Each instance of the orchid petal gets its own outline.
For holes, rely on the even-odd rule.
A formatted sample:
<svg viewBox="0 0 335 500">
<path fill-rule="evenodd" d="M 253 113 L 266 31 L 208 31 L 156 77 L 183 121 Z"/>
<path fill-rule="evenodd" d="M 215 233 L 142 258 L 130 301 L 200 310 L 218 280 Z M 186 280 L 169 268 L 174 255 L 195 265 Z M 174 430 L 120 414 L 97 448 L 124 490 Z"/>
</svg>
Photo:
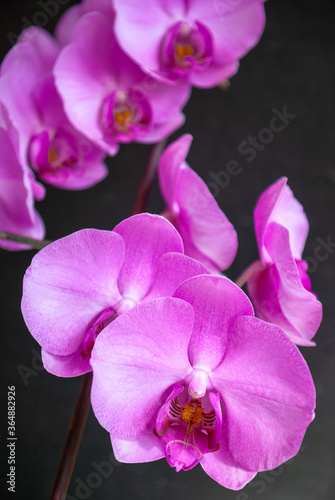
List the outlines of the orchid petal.
<svg viewBox="0 0 335 500">
<path fill-rule="evenodd" d="M 25 321 L 32 335 L 46 351 L 52 354 L 67 356 L 75 352 L 81 344 L 92 321 L 102 311 L 115 305 L 121 299 L 117 286 L 117 278 L 124 259 L 124 243 L 121 237 L 114 232 L 85 229 L 77 232 L 54 242 L 39 252 L 34 258 L 25 275 L 22 305 L 22 310 Z"/>
<path fill-rule="evenodd" d="M 238 315 L 253 315 L 253 308 L 248 298 L 240 288 L 228 279 L 220 276 L 207 275 L 203 275 L 189 279 L 179 286 L 174 295 L 192 304 L 195 312 L 195 323 L 189 347 L 189 353 L 190 361 L 193 367 L 207 371 L 215 369 L 220 363 L 225 354 L 227 343 L 227 336 L 230 328 Z"/>
<path fill-rule="evenodd" d="M 267 227 L 270 222 L 276 222 L 282 225 L 288 229 L 290 233 L 290 242 L 293 254 L 296 259 L 301 259 L 302 252 L 305 244 L 309 228 L 308 221 L 301 204 L 295 199 L 291 190 L 287 185 L 287 178 L 283 177 L 266 189 L 259 198 L 254 211 L 255 230 L 260 253 L 264 265 L 271 262 L 271 256 L 269 256 L 267 248 L 264 245 L 264 240 Z"/>
<path fill-rule="evenodd" d="M 146 300 L 166 296 L 172 296 L 179 285 L 184 281 L 194 276 L 205 274 L 210 274 L 207 268 L 201 263 L 182 254 L 175 252 L 171 252 L 163 255 L 158 262 L 157 269 L 150 292 L 146 295 Z"/>
<path fill-rule="evenodd" d="M 306 363 L 299 351 L 280 328 L 252 317 L 239 317 L 229 333 L 226 354 L 222 363 L 210 376 L 213 386 L 220 392 L 223 399 L 228 448 L 237 463 L 246 470 L 255 471 L 272 469 L 295 455 L 299 449 L 307 427 L 314 417 L 315 399 L 315 390 L 312 378 Z"/>
<path fill-rule="evenodd" d="M 18 153 L 12 143 L 9 132 L 0 127 L 0 230 L 40 240 L 43 239 L 45 231 L 43 222 L 40 216 L 34 208 L 33 187 L 31 180 L 28 174 L 28 169 L 23 167 L 18 160 Z M 10 250 L 21 250 L 29 248 L 25 245 L 0 239 L 0 247 Z"/>
<path fill-rule="evenodd" d="M 186 377 L 191 371 L 187 353 L 187 348 L 192 331 L 194 316 L 192 307 L 183 301 L 171 298 L 161 298 L 139 304 L 126 313 L 120 316 L 103 330 L 97 338 L 92 354 L 91 362 L 93 369 L 92 404 L 95 414 L 101 425 L 111 433 L 112 440 L 116 438 L 130 440 L 146 433 L 164 399 L 164 395 L 169 388 Z"/>
<path fill-rule="evenodd" d="M 152 429 L 144 430 L 141 435 L 131 440 L 121 439 L 114 437 L 112 441 L 113 449 L 116 458 L 119 462 L 128 463 L 142 463 L 154 461 L 163 458 L 165 455 L 164 449 L 165 447 L 163 442 L 155 436 Z"/>
<path fill-rule="evenodd" d="M 45 30 L 39 27 L 35 26 L 30 26 L 22 32 L 19 38 L 18 43 L 26 43 L 30 45 L 38 58 L 41 64 L 43 69 L 43 73 L 47 73 L 51 71 L 58 56 L 60 51 L 60 46 L 55 38 L 49 33 Z"/>
<path fill-rule="evenodd" d="M 206 185 L 200 177 L 192 170 L 188 168 L 183 168 L 180 173 L 178 188 L 177 202 L 180 208 L 180 216 L 177 220 L 176 227 L 179 231 L 184 241 L 185 254 L 202 261 L 210 269 L 216 271 L 227 269 L 232 263 L 236 255 L 238 244 L 236 231 L 220 208 Z"/>
<path fill-rule="evenodd" d="M 166 220 L 162 216 L 147 214 L 139 214 L 123 221 L 115 227 L 113 231 L 121 236 L 125 243 L 125 259 L 118 280 L 118 285 L 120 292 L 124 297 L 128 297 L 137 301 L 143 298 L 148 293 L 157 270 L 159 260 L 166 252 L 176 252 L 183 253 L 183 247 L 181 239 L 174 227 Z M 138 251 L 143 247 L 145 251 Z"/>
<path fill-rule="evenodd" d="M 92 369 L 89 362 L 87 361 L 81 356 L 82 346 L 80 345 L 78 349 L 73 353 L 66 356 L 61 356 L 52 354 L 48 352 L 44 349 L 42 349 L 42 359 L 44 368 L 50 373 L 57 376 L 62 377 L 73 377 L 82 375 L 91 371 Z"/>
<path fill-rule="evenodd" d="M 178 181 L 179 180 L 181 165 L 183 164 L 188 153 L 193 139 L 190 134 L 185 134 L 166 148 L 159 161 L 158 172 L 160 187 L 163 196 L 167 205 L 167 208 L 172 212 L 174 203 L 176 198 Z"/>
<path fill-rule="evenodd" d="M 320 325 L 322 318 L 322 306 L 313 293 L 307 290 L 302 284 L 298 268 L 291 251 L 288 230 L 275 222 L 271 222 L 268 227 L 265 242 L 274 264 L 269 268 L 259 271 L 250 277 L 248 281 L 248 290 L 255 307 L 258 316 L 265 320 L 278 325 L 289 335 L 294 342 L 300 345 L 315 345 L 311 341 Z"/>
<path fill-rule="evenodd" d="M 103 136 L 103 132 L 99 125 L 100 110 L 104 97 L 112 90 L 116 88 L 116 76 L 113 65 L 118 56 L 120 49 L 117 49 L 111 30 L 110 22 L 104 15 L 97 12 L 93 12 L 83 16 L 77 24 L 75 32 L 72 38 L 72 43 L 63 49 L 56 63 L 54 70 L 57 88 L 63 99 L 65 110 L 69 119 L 74 126 L 99 146 L 112 155 L 116 154 L 118 147 L 114 140 L 107 144 Z"/>
</svg>

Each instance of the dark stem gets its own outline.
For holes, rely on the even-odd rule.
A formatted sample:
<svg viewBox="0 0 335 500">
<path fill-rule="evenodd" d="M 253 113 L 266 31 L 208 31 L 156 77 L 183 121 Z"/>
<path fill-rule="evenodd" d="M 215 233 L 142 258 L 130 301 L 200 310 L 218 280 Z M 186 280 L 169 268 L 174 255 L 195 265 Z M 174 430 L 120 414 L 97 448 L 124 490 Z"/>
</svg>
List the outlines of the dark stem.
<svg viewBox="0 0 335 500">
<path fill-rule="evenodd" d="M 158 163 L 161 155 L 164 149 L 166 144 L 166 139 L 155 144 L 152 148 L 150 156 L 139 187 L 133 208 L 132 215 L 135 215 L 144 212 L 146 209 L 149 197 L 156 172 Z"/>
<path fill-rule="evenodd" d="M 264 269 L 264 267 L 261 261 L 259 260 L 253 263 L 235 280 L 235 284 L 236 284 L 241 288 L 245 285 L 251 276 L 256 272 L 262 269 Z"/>
<path fill-rule="evenodd" d="M 31 238 L 15 234 L 2 231 L 0 231 L 0 239 L 25 244 L 33 248 L 33 249 L 40 250 L 46 246 L 52 242 L 49 240 L 38 240 Z"/>
<path fill-rule="evenodd" d="M 92 380 L 92 372 L 85 376 L 77 401 L 76 407 L 71 422 L 60 465 L 50 500 L 65 500 L 80 443 L 88 412 L 90 405 L 90 392 Z M 165 146 L 166 141 L 161 141 L 153 146 L 148 162 L 141 181 L 133 208 L 132 215 L 135 215 L 145 211 L 150 193 L 159 159 Z"/>
<path fill-rule="evenodd" d="M 86 421 L 87 416 L 90 406 L 90 394 L 92 382 L 92 372 L 85 375 L 78 397 L 77 402 L 69 428 L 67 437 L 60 464 L 56 479 L 54 485 L 50 500 L 65 500 L 70 481 L 82 436 Z"/>
</svg>

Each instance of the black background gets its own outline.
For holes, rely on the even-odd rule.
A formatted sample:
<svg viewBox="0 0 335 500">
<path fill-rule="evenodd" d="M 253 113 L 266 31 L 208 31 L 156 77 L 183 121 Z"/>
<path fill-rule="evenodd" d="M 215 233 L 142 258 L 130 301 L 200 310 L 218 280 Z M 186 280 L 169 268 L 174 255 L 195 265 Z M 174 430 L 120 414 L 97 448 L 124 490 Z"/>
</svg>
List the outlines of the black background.
<svg viewBox="0 0 335 500">
<path fill-rule="evenodd" d="M 186 124 L 172 137 L 176 138 L 185 132 L 192 133 L 194 140 L 188 159 L 189 164 L 207 182 L 211 181 L 210 172 L 218 173 L 224 170 L 229 159 L 238 161 L 243 170 L 218 192 L 217 200 L 237 230 L 239 237 L 239 251 L 228 276 L 233 279 L 258 256 L 253 229 L 252 211 L 258 196 L 267 186 L 281 176 L 286 175 L 296 197 L 304 206 L 310 223 L 310 232 L 304 255 L 313 265 L 311 276 L 313 288 L 324 305 L 324 320 L 316 337 L 317 347 L 301 349 L 312 371 L 317 390 L 317 417 L 307 431 L 302 450 L 295 459 L 273 472 L 261 474 L 241 492 L 225 490 L 206 475 L 200 466 L 190 471 L 177 473 L 164 460 L 140 465 L 114 464 L 111 477 L 96 479 L 94 463 L 110 460 L 111 447 L 108 433 L 102 429 L 90 413 L 69 490 L 71 498 L 152 500 L 156 499 L 299 500 L 333 500 L 335 496 L 335 415 L 334 392 L 335 364 L 335 251 L 331 250 L 323 261 L 313 261 L 320 239 L 335 242 L 334 206 L 335 194 L 334 135 L 334 12 L 332 0 L 270 0 L 266 2 L 267 24 L 262 40 L 242 61 L 239 73 L 232 79 L 230 91 L 195 89 L 185 109 Z M 22 278 L 35 252 L 8 252 L 0 249 L 1 407 L 1 498 L 45 500 L 50 494 L 81 380 L 56 378 L 41 369 L 36 354 L 40 349 L 26 328 L 20 312 Z M 45 200 L 36 204 L 45 222 L 47 239 L 55 239 L 85 227 L 110 229 L 129 215 L 143 169 L 150 151 L 150 145 L 133 144 L 122 146 L 118 155 L 108 161 L 110 173 L 107 179 L 87 191 L 67 192 L 48 186 Z M 1 1 L 1 59 L 10 48 L 9 33 L 19 34 L 26 19 L 35 24 L 43 18 L 35 14 L 42 11 L 38 1 Z M 274 109 L 284 110 L 297 116 L 249 163 L 238 151 L 238 146 L 270 123 Z M 5 477 L 8 471 L 6 440 L 7 386 L 16 385 L 16 417 L 17 433 L 16 456 L 16 494 L 6 492 Z M 159 213 L 164 208 L 156 185 L 149 204 L 150 211 Z M 45 27 L 51 32 L 60 14 L 73 3 L 63 1 L 57 16 L 49 17 Z M 79 483 L 89 485 L 86 495 L 75 490 Z M 19 371 L 32 370 L 24 381 Z"/>
</svg>

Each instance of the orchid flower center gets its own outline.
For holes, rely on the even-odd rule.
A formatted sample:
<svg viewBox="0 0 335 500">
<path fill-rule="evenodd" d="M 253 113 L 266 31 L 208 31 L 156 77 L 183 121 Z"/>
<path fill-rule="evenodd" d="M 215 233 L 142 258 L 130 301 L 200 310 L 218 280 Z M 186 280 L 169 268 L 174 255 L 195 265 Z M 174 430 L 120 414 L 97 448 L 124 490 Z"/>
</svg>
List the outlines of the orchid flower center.
<svg viewBox="0 0 335 500">
<path fill-rule="evenodd" d="M 34 170 L 38 172 L 39 176 L 43 179 L 51 176 L 55 176 L 60 174 L 65 175 L 74 169 L 78 163 L 80 157 L 75 147 L 75 142 L 72 137 L 68 137 L 68 134 L 64 131 L 60 130 L 52 134 L 45 131 L 33 137 L 30 142 L 28 154 L 29 156 L 29 161 Z"/>
<path fill-rule="evenodd" d="M 200 70 L 208 67 L 212 57 L 212 38 L 206 27 L 197 22 L 192 26 L 184 22 L 179 22 L 170 28 L 164 40 L 162 48 L 163 52 L 162 57 L 165 66 L 177 73 L 182 73 L 187 72 L 192 68 Z"/>
<path fill-rule="evenodd" d="M 139 91 L 130 90 L 128 91 L 116 91 L 105 98 L 102 104 L 100 116 L 101 127 L 106 134 L 115 137 L 124 142 L 129 142 L 134 136 L 143 135 L 148 132 L 151 124 L 151 118 L 152 114 L 150 105 L 144 94 Z"/>
<path fill-rule="evenodd" d="M 188 470 L 194 467 L 202 458 L 205 453 L 210 453 L 219 449 L 219 436 L 221 428 L 221 421 L 217 419 L 215 411 L 212 407 L 206 412 L 204 402 L 208 407 L 208 402 L 198 398 L 192 398 L 185 404 L 180 403 L 177 395 L 167 401 L 158 414 L 154 434 L 166 443 L 166 458 L 169 464 L 179 470 Z M 182 397 L 186 398 L 184 390 Z"/>
</svg>

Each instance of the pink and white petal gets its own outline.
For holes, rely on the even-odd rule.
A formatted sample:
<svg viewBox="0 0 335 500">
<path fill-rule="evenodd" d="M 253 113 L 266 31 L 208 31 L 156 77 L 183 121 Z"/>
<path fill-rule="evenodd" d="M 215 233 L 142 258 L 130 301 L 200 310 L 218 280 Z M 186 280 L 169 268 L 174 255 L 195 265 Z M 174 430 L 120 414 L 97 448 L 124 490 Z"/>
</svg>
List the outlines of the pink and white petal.
<svg viewBox="0 0 335 500">
<path fill-rule="evenodd" d="M 113 231 L 121 236 L 125 243 L 125 255 L 124 262 L 118 280 L 118 286 L 122 296 L 138 301 L 145 297 L 150 290 L 157 271 L 158 264 L 160 259 L 165 253 L 172 252 L 183 253 L 183 244 L 180 236 L 174 227 L 164 218 L 158 215 L 145 213 L 133 216 L 123 221 L 115 227 Z"/>
<path fill-rule="evenodd" d="M 84 229 L 52 243 L 36 255 L 26 273 L 24 280 L 22 306 L 23 315 L 30 332 L 43 348 L 50 353 L 64 356 L 74 353 L 80 346 L 85 336 L 86 331 L 95 319 L 104 310 L 112 307 L 121 299 L 117 286 L 117 278 L 124 259 L 124 243 L 121 237 L 116 233 L 91 229 Z"/>
<path fill-rule="evenodd" d="M 221 276 L 204 275 L 191 278 L 180 285 L 173 296 L 183 299 L 188 302 L 193 306 L 195 313 L 195 320 L 194 327 L 189 347 L 189 356 L 192 366 L 196 369 L 201 369 L 207 371 L 212 371 L 219 365 L 223 358 L 226 350 L 229 331 L 237 316 L 242 315 L 249 315 L 253 316 L 253 308 L 248 298 L 241 289 L 227 278 Z"/>
<path fill-rule="evenodd" d="M 125 52 L 142 67 L 147 70 L 158 71 L 160 67 L 160 48 L 163 38 L 170 26 L 179 20 L 177 16 L 175 20 L 170 14 L 164 2 L 153 2 L 150 0 L 144 0 L 140 2 L 134 2 L 131 0 L 115 0 L 114 5 L 116 13 L 115 28 L 115 33 L 119 43 Z M 182 2 L 171 2 L 177 6 Z"/>
<path fill-rule="evenodd" d="M 206 185 L 200 177 L 191 168 L 185 168 L 181 170 L 178 183 L 176 200 L 180 209 L 180 215 L 176 222 L 176 226 L 183 238 L 186 254 L 201 261 L 206 265 L 209 259 L 212 263 L 211 270 L 225 270 L 231 265 L 235 257 L 238 247 L 237 234 L 234 228 L 220 208 Z M 205 260 L 201 259 L 204 255 Z"/>
<path fill-rule="evenodd" d="M 84 359 L 81 355 L 82 345 L 72 354 L 65 356 L 61 356 L 52 354 L 48 352 L 44 349 L 41 350 L 42 355 L 42 359 L 44 367 L 48 372 L 59 377 L 72 377 L 79 376 L 92 371 L 92 369 L 89 362 Z"/>
<path fill-rule="evenodd" d="M 41 63 L 43 69 L 43 73 L 51 72 L 55 62 L 59 54 L 61 48 L 57 40 L 48 32 L 42 28 L 35 26 L 31 26 L 22 32 L 19 38 L 18 42 L 25 42 L 31 45 L 34 52 L 39 59 Z"/>
<path fill-rule="evenodd" d="M 151 289 L 145 298 L 146 300 L 165 296 L 172 296 L 180 284 L 184 281 L 194 276 L 205 274 L 210 274 L 207 268 L 203 264 L 180 253 L 171 252 L 163 255 L 158 262 L 156 275 L 155 275 Z"/>
<path fill-rule="evenodd" d="M 171 391 L 171 386 L 185 379 L 192 370 L 188 360 L 187 349 L 192 330 L 194 318 L 193 308 L 183 301 L 171 298 L 161 298 L 139 304 L 126 313 L 121 315 L 99 334 L 92 352 L 91 363 L 93 369 L 92 406 L 99 423 L 111 433 L 112 440 L 116 438 L 131 440 L 147 433 L 148 427 L 166 398 L 166 391 Z"/>
<path fill-rule="evenodd" d="M 287 183 L 287 177 L 282 177 L 266 189 L 259 197 L 254 210 L 254 221 L 256 237 L 261 258 L 263 265 L 270 264 L 272 261 L 267 251 L 264 247 L 264 239 L 267 226 L 272 213 Z"/>
<path fill-rule="evenodd" d="M 163 197 L 167 205 L 167 209 L 173 213 L 173 206 L 176 200 L 177 186 L 181 170 L 190 148 L 193 137 L 189 134 L 185 134 L 167 147 L 161 156 L 158 167 L 158 172 L 160 188 Z"/>
<path fill-rule="evenodd" d="M 307 428 L 314 418 L 315 398 L 315 390 L 312 378 L 307 365 L 300 352 L 280 328 L 252 317 L 238 317 L 229 335 L 225 358 L 221 364 L 210 376 L 213 385 L 221 394 L 225 408 L 222 412 L 227 415 L 223 427 L 226 431 L 228 449 L 240 467 L 250 471 L 256 471 L 272 469 L 294 456 L 298 451 Z"/>
<path fill-rule="evenodd" d="M 277 283 L 277 287 L 278 299 L 282 313 L 292 327 L 284 330 L 290 335 L 295 337 L 294 341 L 303 345 L 310 345 L 310 342 L 316 333 L 320 325 L 322 318 L 322 305 L 317 299 L 315 295 L 304 287 L 301 281 L 298 268 L 291 251 L 290 242 L 290 235 L 288 230 L 275 222 L 269 224 L 265 239 L 265 244 L 274 262 L 275 267 L 278 274 Z"/>
<path fill-rule="evenodd" d="M 269 219 L 269 222 L 275 222 L 285 227 L 289 230 L 290 240 L 290 245 L 293 256 L 296 259 L 301 259 L 302 254 L 304 249 L 309 230 L 309 224 L 302 205 L 296 200 L 290 188 L 286 185 L 281 194 L 273 210 Z"/>
</svg>

